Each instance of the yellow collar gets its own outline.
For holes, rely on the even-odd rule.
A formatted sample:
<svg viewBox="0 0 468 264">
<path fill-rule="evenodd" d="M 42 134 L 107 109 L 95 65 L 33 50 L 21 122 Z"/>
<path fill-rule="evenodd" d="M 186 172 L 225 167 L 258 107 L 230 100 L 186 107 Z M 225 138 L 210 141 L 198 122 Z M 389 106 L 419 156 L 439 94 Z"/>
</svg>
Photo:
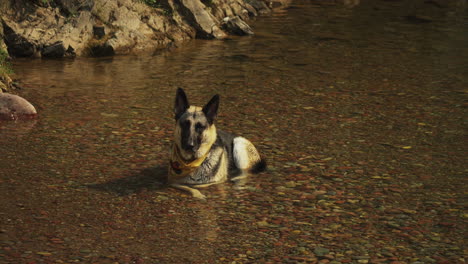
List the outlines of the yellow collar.
<svg viewBox="0 0 468 264">
<path fill-rule="evenodd" d="M 183 178 L 197 169 L 204 162 L 208 155 L 209 151 L 208 151 L 201 157 L 192 161 L 187 163 L 181 156 L 180 151 L 176 144 L 173 145 L 170 162 L 169 167 L 169 179 L 178 179 Z"/>
</svg>

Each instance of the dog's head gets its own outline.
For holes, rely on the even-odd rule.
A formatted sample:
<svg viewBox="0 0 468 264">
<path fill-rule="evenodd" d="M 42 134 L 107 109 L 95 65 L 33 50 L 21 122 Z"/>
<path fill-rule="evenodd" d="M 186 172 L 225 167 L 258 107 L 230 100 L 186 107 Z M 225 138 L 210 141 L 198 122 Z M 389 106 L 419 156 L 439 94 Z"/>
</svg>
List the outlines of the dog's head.
<svg viewBox="0 0 468 264">
<path fill-rule="evenodd" d="M 178 88 L 176 94 L 174 110 L 176 123 L 175 134 L 175 142 L 183 158 L 187 160 L 196 159 L 203 156 L 209 151 L 217 136 L 214 122 L 217 114 L 219 103 L 219 95 L 215 95 L 211 99 L 203 108 L 194 106 L 190 106 L 186 95 L 183 89 Z"/>
</svg>

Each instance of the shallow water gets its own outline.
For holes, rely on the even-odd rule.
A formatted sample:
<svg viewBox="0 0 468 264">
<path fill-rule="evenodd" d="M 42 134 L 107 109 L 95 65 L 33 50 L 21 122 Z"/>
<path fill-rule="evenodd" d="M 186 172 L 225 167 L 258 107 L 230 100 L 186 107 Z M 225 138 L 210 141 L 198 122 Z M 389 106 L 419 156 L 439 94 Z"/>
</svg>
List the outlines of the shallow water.
<svg viewBox="0 0 468 264">
<path fill-rule="evenodd" d="M 336 4 L 332 1 L 297 1 L 290 7 L 254 22 L 255 36 L 219 41 L 194 41 L 174 50 L 151 56 L 125 56 L 109 58 L 64 60 L 15 60 L 14 68 L 24 87 L 19 93 L 38 107 L 38 120 L 0 123 L 0 192 L 0 263 L 117 263 L 316 263 L 325 259 L 339 263 L 390 263 L 395 260 L 404 263 L 462 263 L 467 214 L 463 201 L 466 182 L 466 98 L 468 83 L 468 19 L 466 1 L 363 1 L 355 6 Z M 160 181 L 164 176 L 173 129 L 172 106 L 176 87 L 184 87 L 192 104 L 203 105 L 216 93 L 222 95 L 217 127 L 248 137 L 268 160 L 268 172 L 252 176 L 241 191 L 230 183 L 205 188 L 206 201 L 194 200 L 181 191 L 166 188 Z"/>
</svg>

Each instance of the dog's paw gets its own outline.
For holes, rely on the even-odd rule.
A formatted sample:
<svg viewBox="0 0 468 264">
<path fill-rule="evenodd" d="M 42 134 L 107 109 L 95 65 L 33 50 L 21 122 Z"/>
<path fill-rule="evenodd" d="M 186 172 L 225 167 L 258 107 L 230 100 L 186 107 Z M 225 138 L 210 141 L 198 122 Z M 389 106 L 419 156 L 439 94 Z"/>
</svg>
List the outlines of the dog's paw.
<svg viewBox="0 0 468 264">
<path fill-rule="evenodd" d="M 206 198 L 206 196 L 204 195 L 197 189 L 189 187 L 189 186 L 177 184 L 171 184 L 171 188 L 172 187 L 189 192 L 192 196 L 193 197 L 198 199 L 205 200 Z"/>
<path fill-rule="evenodd" d="M 193 197 L 201 200 L 206 200 L 206 196 L 202 194 L 199 190 L 193 189 L 192 194 Z"/>
</svg>

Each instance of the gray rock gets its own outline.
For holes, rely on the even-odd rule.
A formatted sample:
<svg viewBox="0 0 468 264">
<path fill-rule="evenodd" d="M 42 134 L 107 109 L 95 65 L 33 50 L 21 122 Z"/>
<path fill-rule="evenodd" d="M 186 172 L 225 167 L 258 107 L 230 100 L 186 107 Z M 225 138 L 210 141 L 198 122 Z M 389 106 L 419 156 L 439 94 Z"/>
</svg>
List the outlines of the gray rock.
<svg viewBox="0 0 468 264">
<path fill-rule="evenodd" d="M 42 57 L 55 58 L 59 58 L 64 57 L 67 51 L 64 46 L 62 41 L 58 41 L 54 43 L 43 48 L 41 53 L 42 55 Z"/>
<path fill-rule="evenodd" d="M 88 11 L 92 10 L 92 9 L 94 5 L 94 0 L 54 0 L 54 3 L 58 4 L 63 11 L 67 13 L 67 15 L 75 15 L 77 12 L 85 10 Z"/>
<path fill-rule="evenodd" d="M 258 14 L 257 10 L 251 5 L 246 2 L 248 1 L 240 0 L 217 0 L 215 5 L 210 5 L 210 10 L 209 10 L 212 14 L 218 21 L 222 21 L 226 17 L 232 17 L 239 16 L 242 20 L 246 21 L 248 19 L 253 16 L 257 16 Z"/>
<path fill-rule="evenodd" d="M 251 5 L 247 3 L 245 4 L 245 8 L 247 11 L 249 16 L 254 17 L 258 15 L 257 10 Z"/>
<path fill-rule="evenodd" d="M 0 120 L 12 120 L 35 117 L 37 114 L 37 112 L 33 105 L 23 98 L 19 96 L 7 93 L 0 93 Z"/>
<path fill-rule="evenodd" d="M 250 0 L 249 3 L 252 7 L 256 9 L 258 13 L 262 14 L 266 14 L 271 12 L 271 11 L 265 3 L 265 2 L 258 0 Z"/>
<path fill-rule="evenodd" d="M 34 55 L 36 50 L 34 44 L 29 41 L 24 37 L 17 33 L 11 28 L 7 25 L 5 23 L 4 28 L 4 39 L 6 46 L 7 44 L 9 54 L 15 57 L 30 57 Z"/>
<path fill-rule="evenodd" d="M 151 8 L 141 2 L 136 2 L 129 0 L 122 0 L 118 1 L 96 1 L 93 14 L 97 16 L 104 28 L 106 42 L 99 45 L 101 51 L 103 50 L 107 53 L 121 54 L 136 53 L 140 51 L 149 51 L 168 46 L 171 43 L 184 41 L 195 36 L 195 31 L 175 13 L 170 16 L 168 14 L 173 7 L 170 5 L 166 11 L 155 8 Z M 98 52 L 97 54 L 102 54 L 102 52 Z"/>
<path fill-rule="evenodd" d="M 5 44 L 7 45 L 9 54 L 14 57 L 62 57 L 68 54 L 68 52 L 76 50 L 81 50 L 85 47 L 87 42 L 92 36 L 92 17 L 90 12 L 81 12 L 73 17 L 67 18 L 63 16 L 58 8 L 53 9 L 49 8 L 37 7 L 35 12 L 28 15 L 27 19 L 18 19 L 19 15 L 16 10 L 8 10 L 2 17 L 3 20 Z"/>
<path fill-rule="evenodd" d="M 180 10 L 186 20 L 196 27 L 197 31 L 197 37 L 204 38 L 213 38 L 222 39 L 226 37 L 226 34 L 217 26 L 219 23 L 213 15 L 206 10 L 206 6 L 198 0 L 177 0 L 180 5 Z"/>
<path fill-rule="evenodd" d="M 229 32 L 236 35 L 253 35 L 254 33 L 250 26 L 241 19 L 240 17 L 236 16 L 237 17 L 228 18 L 230 17 L 225 18 L 223 26 Z"/>
</svg>

